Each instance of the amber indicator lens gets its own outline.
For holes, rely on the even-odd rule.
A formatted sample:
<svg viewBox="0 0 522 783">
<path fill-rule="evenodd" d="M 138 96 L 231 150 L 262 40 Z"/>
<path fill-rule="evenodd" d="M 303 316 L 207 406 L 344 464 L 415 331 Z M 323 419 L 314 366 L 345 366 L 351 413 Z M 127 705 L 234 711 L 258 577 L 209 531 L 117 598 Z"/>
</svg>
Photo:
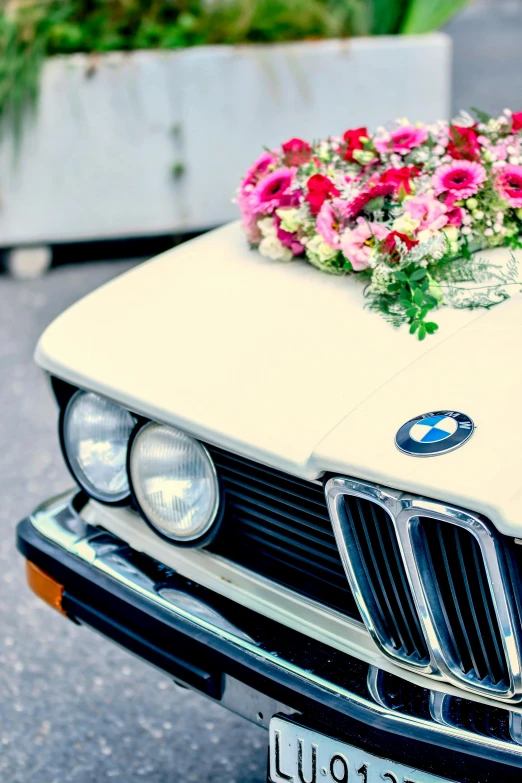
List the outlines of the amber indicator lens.
<svg viewBox="0 0 522 783">
<path fill-rule="evenodd" d="M 62 614 L 66 614 L 62 607 L 62 600 L 64 587 L 33 563 L 27 560 L 26 563 L 26 576 L 28 584 L 32 591 L 40 598 Z"/>
</svg>

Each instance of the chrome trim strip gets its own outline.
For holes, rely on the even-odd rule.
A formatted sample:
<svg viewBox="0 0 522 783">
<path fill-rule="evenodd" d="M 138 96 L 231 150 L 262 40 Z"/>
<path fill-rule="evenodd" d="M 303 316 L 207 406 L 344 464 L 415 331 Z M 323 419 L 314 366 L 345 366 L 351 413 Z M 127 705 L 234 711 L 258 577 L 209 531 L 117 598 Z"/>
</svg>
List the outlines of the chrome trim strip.
<svg viewBox="0 0 522 783">
<path fill-rule="evenodd" d="M 434 743 L 445 741 L 449 747 L 498 761 L 522 767 L 522 746 L 473 733 L 458 727 L 441 724 L 393 710 L 376 701 L 367 699 L 330 682 L 308 670 L 304 670 L 293 663 L 260 648 L 250 641 L 162 598 L 152 585 L 152 581 L 120 555 L 116 557 L 120 544 L 110 540 L 112 536 L 101 532 L 83 522 L 71 504 L 74 494 L 68 494 L 42 505 L 28 518 L 32 525 L 41 535 L 130 590 L 134 591 L 152 603 L 219 638 L 284 671 L 321 689 L 324 693 L 334 697 L 338 709 L 350 715 L 350 708 L 361 708 L 373 715 L 382 728 L 396 733 L 405 734 L 424 741 Z"/>
<path fill-rule="evenodd" d="M 522 699 L 522 667 L 520 643 L 516 630 L 518 622 L 512 590 L 500 545 L 492 530 L 479 516 L 457 508 L 407 494 L 396 492 L 371 484 L 342 477 L 333 477 L 326 483 L 325 493 L 334 531 L 344 567 L 362 617 L 370 634 L 382 652 L 401 666 L 419 672 L 436 680 L 443 680 L 483 695 L 506 701 Z M 459 526 L 469 531 L 479 544 L 502 638 L 510 679 L 507 687 L 485 682 L 464 674 L 452 654 L 446 627 L 430 586 L 429 570 L 424 556 L 420 532 L 420 517 L 433 519 Z M 430 655 L 429 664 L 420 664 L 407 658 L 393 648 L 372 611 L 372 595 L 365 587 L 366 580 L 364 569 L 357 567 L 357 556 L 352 554 L 351 532 L 342 501 L 344 495 L 362 498 L 378 504 L 388 513 L 394 525 L 402 558 Z"/>
<path fill-rule="evenodd" d="M 433 720 L 441 725 L 450 726 L 450 727 L 454 725 L 449 718 L 449 712 L 452 696 L 438 691 L 430 691 L 430 713 Z"/>
<path fill-rule="evenodd" d="M 368 691 L 375 702 L 388 710 L 388 704 L 384 692 L 383 681 L 384 671 L 375 666 L 369 666 L 368 672 L 367 683 Z"/>
<path fill-rule="evenodd" d="M 522 714 L 518 713 L 510 712 L 510 734 L 513 741 L 519 745 L 522 745 Z"/>
</svg>

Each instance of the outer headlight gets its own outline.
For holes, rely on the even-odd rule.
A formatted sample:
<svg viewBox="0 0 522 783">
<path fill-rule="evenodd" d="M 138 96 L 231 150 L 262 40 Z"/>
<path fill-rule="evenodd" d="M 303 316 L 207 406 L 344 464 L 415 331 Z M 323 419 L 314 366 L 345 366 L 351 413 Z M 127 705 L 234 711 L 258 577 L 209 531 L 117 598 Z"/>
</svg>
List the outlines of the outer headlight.
<svg viewBox="0 0 522 783">
<path fill-rule="evenodd" d="M 127 452 L 130 435 L 136 424 L 134 417 L 123 408 L 93 393 L 79 391 L 72 397 L 67 406 L 62 420 L 62 440 L 66 458 L 75 477 L 88 493 L 97 499 L 109 503 L 117 503 L 129 496 L 130 492 L 126 468 Z"/>
<path fill-rule="evenodd" d="M 129 458 L 131 483 L 135 497 L 144 516 L 160 533 L 178 542 L 192 542 L 203 537 L 209 530 L 216 518 L 219 505 L 219 493 L 216 472 L 212 461 L 205 448 L 197 441 L 177 429 L 162 425 L 151 423 L 140 430 L 132 444 Z"/>
</svg>

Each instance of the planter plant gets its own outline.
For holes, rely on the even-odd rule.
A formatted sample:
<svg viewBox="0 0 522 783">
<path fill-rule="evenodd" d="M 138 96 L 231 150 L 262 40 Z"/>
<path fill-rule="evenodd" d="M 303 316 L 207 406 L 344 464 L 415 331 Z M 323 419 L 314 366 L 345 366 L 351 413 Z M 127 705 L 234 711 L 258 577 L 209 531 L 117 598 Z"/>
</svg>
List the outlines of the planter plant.
<svg viewBox="0 0 522 783">
<path fill-rule="evenodd" d="M 203 229 L 233 218 L 236 210 L 231 201 L 237 179 L 260 146 L 296 136 L 314 139 L 358 125 L 376 126 L 385 117 L 409 115 L 428 122 L 448 115 L 450 104 L 450 39 L 434 32 L 467 3 L 463 0 L 240 0 L 6 0 L 0 19 L 0 184 L 0 246 L 5 248 L 97 238 L 152 235 Z"/>
</svg>

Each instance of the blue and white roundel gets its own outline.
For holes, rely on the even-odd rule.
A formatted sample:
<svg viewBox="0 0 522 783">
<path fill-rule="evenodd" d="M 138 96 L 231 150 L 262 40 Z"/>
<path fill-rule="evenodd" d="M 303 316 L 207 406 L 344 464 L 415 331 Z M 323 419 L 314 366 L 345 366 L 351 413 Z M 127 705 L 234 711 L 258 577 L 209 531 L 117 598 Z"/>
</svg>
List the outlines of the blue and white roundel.
<svg viewBox="0 0 522 783">
<path fill-rule="evenodd" d="M 472 436 L 474 429 L 474 422 L 467 416 L 459 412 L 451 411 L 438 411 L 424 414 L 408 421 L 398 431 L 396 437 L 396 446 L 405 453 L 414 456 L 432 456 L 448 452 L 464 444 Z"/>
<path fill-rule="evenodd" d="M 458 427 L 457 422 L 452 418 L 441 414 L 436 416 L 430 416 L 412 425 L 409 432 L 409 436 L 415 441 L 421 443 L 432 443 L 444 440 L 454 434 Z"/>
</svg>

